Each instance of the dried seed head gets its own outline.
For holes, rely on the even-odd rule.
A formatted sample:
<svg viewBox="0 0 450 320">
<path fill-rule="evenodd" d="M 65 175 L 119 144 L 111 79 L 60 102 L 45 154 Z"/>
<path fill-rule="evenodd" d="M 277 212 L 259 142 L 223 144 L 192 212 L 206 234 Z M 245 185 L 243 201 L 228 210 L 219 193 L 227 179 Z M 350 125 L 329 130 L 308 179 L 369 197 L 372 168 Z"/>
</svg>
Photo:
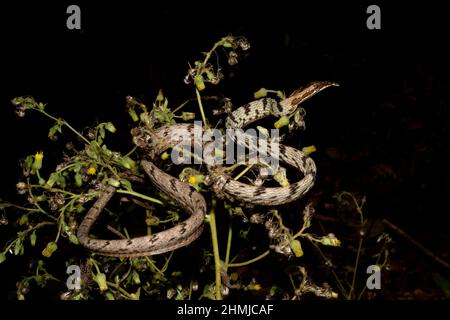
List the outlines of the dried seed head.
<svg viewBox="0 0 450 320">
<path fill-rule="evenodd" d="M 237 64 L 238 62 L 238 54 L 234 51 L 230 51 L 228 57 L 228 64 L 232 66 Z"/>
<path fill-rule="evenodd" d="M 27 189 L 27 187 L 26 183 L 22 182 L 18 182 L 16 185 L 16 188 L 19 194 L 21 194 L 21 195 L 26 193 Z"/>
<path fill-rule="evenodd" d="M 241 37 L 237 39 L 237 45 L 244 51 L 245 51 L 249 50 L 251 46 L 250 45 L 249 41 L 244 37 Z"/>
</svg>

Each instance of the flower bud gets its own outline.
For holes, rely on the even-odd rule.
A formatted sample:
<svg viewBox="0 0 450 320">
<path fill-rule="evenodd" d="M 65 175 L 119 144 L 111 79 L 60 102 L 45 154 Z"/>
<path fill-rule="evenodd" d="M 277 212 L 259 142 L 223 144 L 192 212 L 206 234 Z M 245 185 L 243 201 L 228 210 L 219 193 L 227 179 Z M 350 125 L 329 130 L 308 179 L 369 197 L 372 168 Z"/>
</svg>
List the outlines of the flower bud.
<svg viewBox="0 0 450 320">
<path fill-rule="evenodd" d="M 278 129 L 289 124 L 289 117 L 285 115 L 281 117 L 280 116 L 279 120 L 278 120 L 274 123 L 274 127 L 277 129 Z"/>
<path fill-rule="evenodd" d="M 259 99 L 267 96 L 267 89 L 263 88 L 259 89 L 256 93 L 255 91 L 254 96 L 255 99 Z"/>
</svg>

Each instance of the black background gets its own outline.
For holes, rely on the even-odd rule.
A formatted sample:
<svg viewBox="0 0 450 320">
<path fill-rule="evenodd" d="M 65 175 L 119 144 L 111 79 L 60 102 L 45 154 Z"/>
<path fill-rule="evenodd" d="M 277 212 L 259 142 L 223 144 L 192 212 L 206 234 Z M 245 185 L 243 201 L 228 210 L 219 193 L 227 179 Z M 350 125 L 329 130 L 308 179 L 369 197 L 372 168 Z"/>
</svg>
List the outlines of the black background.
<svg viewBox="0 0 450 320">
<path fill-rule="evenodd" d="M 340 190 L 358 191 L 367 195 L 370 214 L 376 217 L 388 217 L 406 229 L 439 254 L 448 256 L 449 233 L 448 216 L 450 146 L 449 141 L 450 89 L 448 40 L 450 28 L 445 8 L 429 2 L 413 4 L 408 2 L 391 5 L 379 3 L 382 14 L 382 30 L 367 30 L 366 25 L 368 3 L 344 1 L 337 3 L 322 2 L 315 4 L 297 1 L 255 2 L 247 3 L 234 1 L 145 4 L 138 1 L 95 2 L 79 1 L 42 3 L 18 2 L 0 5 L 0 134 L 2 179 L 0 183 L 0 198 L 13 197 L 20 173 L 18 159 L 40 150 L 57 158 L 61 144 L 50 142 L 46 137 L 50 122 L 36 114 L 20 118 L 15 115 L 9 99 L 22 95 L 33 95 L 39 101 L 45 102 L 52 113 L 65 118 L 77 128 L 88 126 L 97 121 L 113 121 L 119 129 L 112 144 L 119 148 L 129 144 L 129 121 L 125 109 L 125 95 L 133 95 L 150 104 L 161 87 L 174 106 L 192 96 L 192 88 L 182 83 L 189 64 L 200 57 L 199 52 L 208 50 L 216 40 L 228 34 L 246 36 L 252 45 L 249 56 L 240 62 L 237 68 L 225 70 L 227 77 L 215 91 L 223 92 L 237 105 L 250 101 L 253 93 L 261 87 L 285 89 L 287 93 L 312 80 L 330 80 L 340 83 L 340 88 L 328 90 L 305 104 L 307 111 L 307 130 L 302 137 L 302 145 L 314 144 L 319 149 L 314 155 L 319 171 L 315 189 L 331 194 Z M 66 29 L 66 6 L 77 3 L 81 6 L 82 31 Z"/>
</svg>

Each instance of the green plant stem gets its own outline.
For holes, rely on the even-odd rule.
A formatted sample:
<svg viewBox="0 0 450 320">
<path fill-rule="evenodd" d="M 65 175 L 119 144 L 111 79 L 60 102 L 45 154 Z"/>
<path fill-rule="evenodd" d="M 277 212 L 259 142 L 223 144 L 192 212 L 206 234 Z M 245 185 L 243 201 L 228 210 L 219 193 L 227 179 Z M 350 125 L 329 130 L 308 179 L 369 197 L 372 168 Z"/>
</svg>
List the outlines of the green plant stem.
<svg viewBox="0 0 450 320">
<path fill-rule="evenodd" d="M 133 153 L 134 153 L 137 148 L 136 144 L 128 153 L 124 155 L 124 157 L 128 157 Z"/>
<path fill-rule="evenodd" d="M 38 209 L 28 208 L 8 202 L 3 202 L 2 205 L 4 205 L 6 207 L 13 207 L 17 209 L 24 210 L 30 212 L 40 212 L 40 210 Z M 53 217 L 55 220 L 57 219 Z"/>
<path fill-rule="evenodd" d="M 30 185 L 30 187 L 35 188 L 41 188 L 46 190 L 50 192 L 57 193 L 57 192 L 69 195 L 73 197 L 78 197 L 81 195 L 73 193 L 69 191 L 57 188 L 49 187 L 51 188 L 44 186 L 46 185 L 40 185 L 32 184 L 34 185 Z"/>
<path fill-rule="evenodd" d="M 247 165 L 247 167 L 237 175 L 237 176 L 233 179 L 237 181 L 239 179 L 254 166 L 254 163 L 250 163 L 252 164 Z"/>
<path fill-rule="evenodd" d="M 347 300 L 350 300 L 352 297 L 353 292 L 355 288 L 356 277 L 357 275 L 357 271 L 359 263 L 361 248 L 362 250 L 363 239 L 364 238 L 360 237 L 359 242 L 357 254 L 355 264 L 354 270 L 351 287 L 350 286 L 350 291 L 347 297 Z"/>
<path fill-rule="evenodd" d="M 231 249 L 232 237 L 233 233 L 231 215 L 230 217 L 230 221 L 228 231 L 227 245 L 225 261 L 225 268 L 224 266 L 225 272 L 226 272 L 228 268 L 230 256 Z"/>
<path fill-rule="evenodd" d="M 129 299 L 133 299 L 133 297 L 124 289 L 118 285 L 114 283 L 107 281 L 106 284 L 111 287 L 115 288 L 124 296 Z"/>
<path fill-rule="evenodd" d="M 174 114 L 182 108 L 192 100 L 190 99 L 188 99 L 179 106 L 172 111 L 173 115 Z"/>
<path fill-rule="evenodd" d="M 193 280 L 190 281 L 189 290 L 188 299 L 186 300 L 191 300 L 192 293 L 193 289 Z"/>
<path fill-rule="evenodd" d="M 150 265 L 153 269 L 152 271 L 155 271 L 161 275 L 164 276 L 163 270 L 162 272 L 151 260 L 147 255 L 145 258 L 146 260 Z"/>
<path fill-rule="evenodd" d="M 59 173 L 71 168 L 76 166 L 78 164 L 76 163 L 72 163 L 68 165 L 63 167 L 61 169 L 54 171 L 58 173 Z"/>
<path fill-rule="evenodd" d="M 335 271 L 332 269 L 331 268 L 331 272 L 335 279 L 340 289 L 343 296 L 346 296 L 346 291 L 343 285 Z M 312 243 L 316 248 L 319 252 L 321 256 L 324 261 L 328 260 L 327 259 L 321 249 L 317 243 L 312 242 Z"/>
<path fill-rule="evenodd" d="M 260 255 L 250 260 L 244 262 L 238 263 L 232 263 L 227 265 L 227 267 L 231 268 L 236 267 L 240 267 L 248 265 L 257 261 L 267 256 L 270 252 L 270 250 L 267 250 L 267 251 Z"/>
<path fill-rule="evenodd" d="M 215 211 L 216 201 L 217 200 L 213 199 L 211 209 L 208 218 L 209 223 L 211 231 L 212 242 L 214 258 L 215 268 L 215 278 L 216 282 L 215 291 L 217 300 L 222 300 L 221 291 L 221 267 L 219 251 L 217 231 L 216 224 Z"/>
<path fill-rule="evenodd" d="M 203 122 L 205 127 L 207 127 L 207 121 L 205 116 L 204 111 L 200 94 L 199 90 L 196 87 L 196 94 L 199 107 Z"/>
<path fill-rule="evenodd" d="M 37 109 L 40 113 L 41 112 L 48 117 L 53 120 L 58 122 L 62 121 L 62 123 L 66 126 L 73 132 L 88 144 L 90 144 L 90 141 L 88 140 L 75 129 L 68 123 L 64 120 L 59 119 L 47 113 L 45 110 Z"/>
<path fill-rule="evenodd" d="M 174 251 L 172 251 L 169 256 L 166 260 L 166 261 L 162 268 L 161 267 L 161 272 L 165 272 L 167 269 L 171 259 L 172 259 L 173 255 L 174 255 Z"/>
<path fill-rule="evenodd" d="M 22 242 L 23 240 L 23 238 L 30 232 L 38 229 L 46 225 L 51 225 L 56 224 L 53 222 L 43 222 L 39 223 L 33 227 L 30 228 L 24 231 L 20 232 L 21 236 L 16 237 L 14 240 L 9 243 L 3 251 L 3 253 L 5 253 L 10 250 L 10 249 L 15 243 L 15 242 L 18 238 L 22 238 Z"/>
<path fill-rule="evenodd" d="M 55 221 L 58 221 L 56 220 L 58 219 L 51 215 L 41 208 L 37 201 L 34 201 L 33 205 L 43 214 L 49 218 Z M 32 192 L 30 187 L 29 190 L 28 188 L 30 198 L 34 200 L 35 198 L 34 194 Z M 27 180 L 27 184 L 30 185 L 29 178 Z"/>
<path fill-rule="evenodd" d="M 165 204 L 161 201 L 157 199 L 138 193 L 134 191 L 131 191 L 120 189 L 115 192 L 122 194 L 125 194 L 133 196 L 156 203 L 162 205 L 164 205 Z"/>
</svg>

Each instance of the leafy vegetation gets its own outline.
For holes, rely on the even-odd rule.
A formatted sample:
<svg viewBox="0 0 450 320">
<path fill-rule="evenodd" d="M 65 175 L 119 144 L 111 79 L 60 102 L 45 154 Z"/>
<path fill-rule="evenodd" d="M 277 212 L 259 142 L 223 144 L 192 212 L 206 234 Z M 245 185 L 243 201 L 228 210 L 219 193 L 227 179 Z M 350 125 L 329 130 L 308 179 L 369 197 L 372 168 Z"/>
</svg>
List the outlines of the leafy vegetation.
<svg viewBox="0 0 450 320">
<path fill-rule="evenodd" d="M 303 299 L 308 294 L 328 299 L 359 299 L 365 296 L 367 275 L 360 271 L 362 265 L 376 264 L 382 268 L 387 265 L 389 237 L 385 234 L 377 235 L 375 243 L 367 241 L 363 230 L 367 222 L 364 211 L 365 197 L 346 192 L 338 193 L 334 201 L 337 207 L 346 207 L 349 220 L 358 218 L 348 242 L 356 240 L 357 246 L 355 252 L 347 252 L 354 260 L 353 268 L 347 269 L 333 263 L 335 255 L 350 247 L 346 243 L 343 249 L 338 235 L 315 228 L 316 215 L 312 204 L 306 204 L 302 210 L 295 206 L 268 209 L 243 207 L 227 200 L 220 200 L 210 194 L 204 183 L 204 177 L 199 168 L 189 167 L 183 169 L 178 176 L 208 197 L 210 211 L 206 219 L 210 229 L 210 241 L 205 241 L 206 235 L 190 246 L 169 254 L 139 258 L 114 258 L 95 255 L 80 247 L 76 234 L 77 227 L 94 199 L 98 197 L 102 185 L 113 185 L 122 198 L 120 204 L 111 205 L 106 229 L 117 236 L 127 238 L 132 234 L 152 233 L 175 224 L 183 218 L 183 213 L 164 195 L 149 186 L 139 165 L 139 150 L 132 145 L 126 154 L 110 149 L 108 142 L 116 132 L 116 126 L 110 122 L 100 123 L 87 130 L 80 131 L 71 126 L 69 122 L 47 112 L 46 105 L 30 97 L 16 97 L 12 102 L 19 117 L 31 112 L 40 114 L 54 121 L 48 133 L 49 140 L 69 139 L 56 168 L 49 173 L 45 158 L 55 156 L 51 151 L 39 151 L 21 160 L 22 177 L 16 186 L 18 193 L 23 196 L 23 203 L 17 204 L 2 200 L 0 206 L 6 213 L 4 218 L 18 234 L 6 243 L 0 253 L 0 263 L 6 263 L 15 256 L 23 257 L 28 266 L 27 272 L 18 278 L 16 296 L 21 300 L 44 288 L 60 299 L 217 299 L 242 295 L 271 299 Z M 208 85 L 216 85 L 224 79 L 220 63 L 214 65 L 211 60 L 225 55 L 229 65 L 236 65 L 251 46 L 244 37 L 227 36 L 215 43 L 211 50 L 189 68 L 185 82 L 193 85 L 195 96 L 175 108 L 161 90 L 150 108 L 136 98 L 126 97 L 126 109 L 134 126 L 143 125 L 153 129 L 161 125 L 196 119 L 196 113 L 181 110 L 196 101 L 204 126 L 211 126 L 212 120 L 206 117 L 204 102 L 213 102 L 220 108 L 214 114 L 225 113 L 231 109 L 230 100 L 213 96 L 201 96 Z M 81 271 L 81 289 L 68 290 L 66 286 L 66 267 L 77 264 Z M 291 115 L 282 117 L 273 124 L 276 129 L 299 122 L 304 115 L 297 112 Z M 283 91 L 263 88 L 254 94 L 255 99 L 271 94 L 284 98 Z M 252 178 L 252 167 L 248 166 L 235 179 Z M 322 269 L 321 286 L 310 274 Z M 288 180 L 278 177 L 277 183 L 286 185 Z M 304 151 L 315 152 L 315 146 L 308 146 Z M 438 279 L 444 289 L 448 287 L 442 279 Z M 163 153 L 160 159 L 167 160 L 169 154 Z"/>
</svg>

